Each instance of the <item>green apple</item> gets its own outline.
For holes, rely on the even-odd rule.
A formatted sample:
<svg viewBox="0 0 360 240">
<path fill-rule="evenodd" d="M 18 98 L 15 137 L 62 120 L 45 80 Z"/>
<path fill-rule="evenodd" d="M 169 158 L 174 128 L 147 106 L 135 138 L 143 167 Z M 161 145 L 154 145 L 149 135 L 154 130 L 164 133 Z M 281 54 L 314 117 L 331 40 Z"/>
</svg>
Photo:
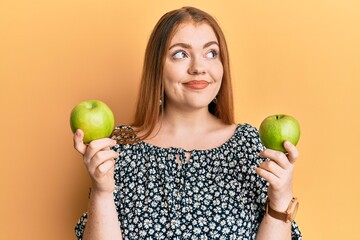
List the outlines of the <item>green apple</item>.
<svg viewBox="0 0 360 240">
<path fill-rule="evenodd" d="M 297 120 L 293 117 L 288 115 L 282 114 L 275 114 L 277 115 L 272 115 L 268 117 L 263 120 L 260 126 L 259 131 L 260 138 L 265 147 L 275 150 L 286 152 L 285 148 L 283 147 L 283 143 L 287 140 L 291 142 L 294 146 L 298 143 L 300 136 L 300 126 Z"/>
<path fill-rule="evenodd" d="M 109 137 L 112 132 L 114 128 L 114 117 L 113 113 L 109 107 L 103 102 L 99 100 L 88 100 L 80 103 L 73 108 L 71 112 L 70 119 L 70 123 L 73 134 L 77 129 L 81 129 L 84 133 L 84 137 L 83 142 L 88 143 L 93 140 L 102 138 Z"/>
</svg>

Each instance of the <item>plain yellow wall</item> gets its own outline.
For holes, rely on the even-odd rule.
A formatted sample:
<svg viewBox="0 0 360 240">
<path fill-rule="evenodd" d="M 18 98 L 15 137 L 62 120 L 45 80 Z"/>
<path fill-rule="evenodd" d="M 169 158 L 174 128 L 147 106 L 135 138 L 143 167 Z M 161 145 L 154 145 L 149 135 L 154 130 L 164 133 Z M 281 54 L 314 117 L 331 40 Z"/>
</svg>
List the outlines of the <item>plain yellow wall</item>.
<svg viewBox="0 0 360 240">
<path fill-rule="evenodd" d="M 278 1 L 225 1 L 188 1 L 52 0 L 27 1 L 23 0 L 0 0 L 0 210 L 0 239 L 75 239 L 73 231 L 77 219 L 86 210 L 89 180 L 81 159 L 72 147 L 72 136 L 69 125 L 69 115 L 73 106 L 85 99 L 100 99 L 108 103 L 115 113 L 117 124 L 127 124 L 132 118 L 142 64 L 144 49 L 152 27 L 163 13 L 187 4 L 202 8 L 215 16 L 225 32 L 229 45 L 235 90 L 237 122 L 248 123 L 258 127 L 262 119 L 271 114 L 286 113 L 297 117 L 302 127 L 302 135 L 298 147 L 301 155 L 297 164 L 294 183 L 295 193 L 300 199 L 300 207 L 297 219 L 306 240 L 332 239 L 359 239 L 360 191 L 359 123 L 360 119 L 360 0 Z"/>
</svg>

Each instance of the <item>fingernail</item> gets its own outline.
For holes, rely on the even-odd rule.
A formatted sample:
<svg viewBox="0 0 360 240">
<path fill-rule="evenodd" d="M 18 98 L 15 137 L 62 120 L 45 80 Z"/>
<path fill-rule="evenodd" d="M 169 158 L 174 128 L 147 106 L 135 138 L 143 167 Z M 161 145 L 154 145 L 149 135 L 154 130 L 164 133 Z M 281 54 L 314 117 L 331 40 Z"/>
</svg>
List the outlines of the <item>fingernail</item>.
<svg viewBox="0 0 360 240">
<path fill-rule="evenodd" d="M 79 137 L 81 135 L 79 129 L 77 129 L 75 133 L 77 137 L 78 136 Z"/>
</svg>

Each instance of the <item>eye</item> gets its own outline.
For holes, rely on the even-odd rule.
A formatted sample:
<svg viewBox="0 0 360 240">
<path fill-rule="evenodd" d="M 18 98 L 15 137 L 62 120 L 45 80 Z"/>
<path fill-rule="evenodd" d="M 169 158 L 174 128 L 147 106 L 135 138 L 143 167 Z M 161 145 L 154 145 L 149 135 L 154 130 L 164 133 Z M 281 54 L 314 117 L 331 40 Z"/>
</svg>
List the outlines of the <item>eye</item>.
<svg viewBox="0 0 360 240">
<path fill-rule="evenodd" d="M 215 50 L 209 50 L 211 51 L 207 52 L 206 57 L 209 58 L 216 58 L 218 56 L 218 52 Z"/>
<path fill-rule="evenodd" d="M 182 51 L 178 51 L 176 52 L 171 56 L 175 59 L 182 59 L 187 57 L 187 54 L 185 52 L 181 50 Z"/>
</svg>

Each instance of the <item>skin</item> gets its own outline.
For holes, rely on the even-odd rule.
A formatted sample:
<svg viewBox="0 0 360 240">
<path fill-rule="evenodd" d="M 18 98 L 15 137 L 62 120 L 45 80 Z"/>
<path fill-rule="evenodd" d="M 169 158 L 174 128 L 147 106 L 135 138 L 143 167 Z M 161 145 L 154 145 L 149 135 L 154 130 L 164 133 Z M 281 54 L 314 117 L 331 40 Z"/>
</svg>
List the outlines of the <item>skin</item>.
<svg viewBox="0 0 360 240">
<path fill-rule="evenodd" d="M 221 85 L 223 70 L 221 62 L 218 56 L 219 50 L 216 37 L 212 29 L 206 24 L 194 25 L 191 21 L 181 24 L 171 41 L 168 51 L 165 57 L 164 74 L 166 102 L 163 117 L 154 132 L 146 142 L 162 147 L 178 147 L 186 150 L 199 149 L 208 149 L 220 146 L 234 134 L 237 125 L 226 125 L 208 112 L 208 105 L 215 97 Z M 122 239 L 113 198 L 114 182 L 113 176 L 114 170 L 114 159 L 119 155 L 109 148 L 115 145 L 115 141 L 108 138 L 92 141 L 89 145 L 85 145 L 82 140 L 83 136 L 82 130 L 78 130 L 74 135 L 74 148 L 83 155 L 84 163 L 89 173 L 92 184 L 92 190 L 89 202 L 88 219 L 83 239 Z M 269 182 L 268 196 L 271 201 L 271 208 L 280 211 L 285 211 L 292 197 L 292 181 L 295 161 L 298 157 L 298 150 L 289 142 L 285 142 L 284 146 L 288 154 L 268 149 L 260 153 L 260 157 L 271 159 L 263 163 L 255 170 L 258 174 Z M 266 214 L 258 230 L 257 239 L 275 240 L 290 239 L 291 232 L 290 223 L 285 223 Z M 187 83 L 193 80 L 203 80 L 207 82 L 195 82 L 191 87 Z"/>
<path fill-rule="evenodd" d="M 164 83 L 166 96 L 167 110 L 171 109 L 175 109 L 179 111 L 193 111 L 197 109 L 207 108 L 208 104 L 214 99 L 218 92 L 222 82 L 223 70 L 222 64 L 219 58 L 219 48 L 217 38 L 209 25 L 204 24 L 197 26 L 190 24 L 182 24 L 171 41 L 169 49 L 165 59 L 164 70 Z"/>
<path fill-rule="evenodd" d="M 84 240 L 106 239 L 117 239 L 122 240 L 122 237 L 118 222 L 118 215 L 115 206 L 113 196 L 113 191 L 115 186 L 114 179 L 114 158 L 118 157 L 119 154 L 109 148 L 116 145 L 116 141 L 108 138 L 101 139 L 92 141 L 87 145 L 83 143 L 83 138 L 84 134 L 81 130 L 77 130 L 74 135 L 74 147 L 79 153 L 83 155 L 83 161 L 86 168 L 91 179 L 92 187 L 88 209 L 88 219 L 83 237 Z"/>
<path fill-rule="evenodd" d="M 211 27 L 206 24 L 194 25 L 191 21 L 180 25 L 176 33 L 170 42 L 168 51 L 165 57 L 164 72 L 165 99 L 166 103 L 163 117 L 157 128 L 147 141 L 152 144 L 163 147 L 176 146 L 187 150 L 198 149 L 206 149 L 217 147 L 222 144 L 233 135 L 236 125 L 226 125 L 212 115 L 208 110 L 208 105 L 216 96 L 221 85 L 223 73 L 223 68 L 219 56 L 219 48 L 217 39 Z M 202 81 L 197 87 L 188 84 L 195 81 Z M 206 82 L 205 87 L 201 83 Z M 205 143 L 203 139 L 209 139 Z"/>
<path fill-rule="evenodd" d="M 284 147 L 287 151 L 287 154 L 275 150 L 267 149 L 260 153 L 260 157 L 268 158 L 271 160 L 269 161 L 261 163 L 260 167 L 255 169 L 258 174 L 269 182 L 268 195 L 270 202 L 270 206 L 274 209 L 280 212 L 285 212 L 293 196 L 292 186 L 292 182 L 294 169 L 294 165 L 299 154 L 295 146 L 288 141 L 284 141 Z M 267 214 L 266 214 L 258 230 L 257 239 L 291 239 L 291 223 L 286 223 L 280 220 L 274 218 Z"/>
</svg>

